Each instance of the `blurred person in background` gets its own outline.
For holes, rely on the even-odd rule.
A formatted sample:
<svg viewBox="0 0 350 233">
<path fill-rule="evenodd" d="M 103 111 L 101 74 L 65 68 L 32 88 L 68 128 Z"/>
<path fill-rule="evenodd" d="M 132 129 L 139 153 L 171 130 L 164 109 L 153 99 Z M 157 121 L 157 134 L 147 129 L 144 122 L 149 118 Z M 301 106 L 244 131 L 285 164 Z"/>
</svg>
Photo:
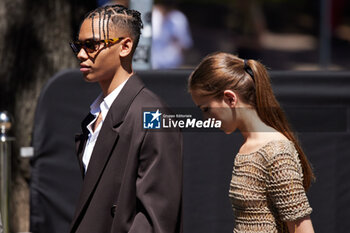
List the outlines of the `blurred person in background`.
<svg viewBox="0 0 350 233">
<path fill-rule="evenodd" d="M 244 138 L 244 142 L 234 160 L 233 170 L 229 193 L 235 218 L 235 233 L 257 232 L 281 233 L 285 232 L 314 233 L 313 227 L 309 216 L 312 211 L 306 193 L 314 176 L 310 165 L 296 138 L 290 128 L 286 118 L 272 91 L 269 77 L 265 67 L 260 63 L 254 60 L 245 60 L 227 53 L 216 53 L 206 57 L 192 73 L 188 82 L 188 88 L 194 102 L 202 111 L 206 118 L 214 118 L 222 121 L 221 130 L 228 134 L 232 134 L 237 128 Z"/>
<path fill-rule="evenodd" d="M 175 0 L 163 0 L 154 5 L 152 16 L 152 49 L 151 54 L 152 68 L 155 69 L 168 69 L 177 68 L 184 64 L 184 51 L 191 48 L 193 42 L 187 17 L 180 11 L 175 8 L 176 2 Z"/>
</svg>

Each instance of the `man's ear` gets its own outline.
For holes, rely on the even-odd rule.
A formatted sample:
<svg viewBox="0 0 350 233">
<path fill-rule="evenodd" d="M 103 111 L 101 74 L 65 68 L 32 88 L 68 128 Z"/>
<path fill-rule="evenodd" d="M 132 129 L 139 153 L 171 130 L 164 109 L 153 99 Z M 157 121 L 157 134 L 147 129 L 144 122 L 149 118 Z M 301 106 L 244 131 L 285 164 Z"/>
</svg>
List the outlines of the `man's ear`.
<svg viewBox="0 0 350 233">
<path fill-rule="evenodd" d="M 225 90 L 224 93 L 224 102 L 230 107 L 235 107 L 237 105 L 237 101 L 238 99 L 236 93 L 231 90 Z"/>
<path fill-rule="evenodd" d="M 133 42 L 131 38 L 127 37 L 120 42 L 121 44 L 121 49 L 119 55 L 122 57 L 126 57 L 131 53 L 133 46 Z"/>
</svg>

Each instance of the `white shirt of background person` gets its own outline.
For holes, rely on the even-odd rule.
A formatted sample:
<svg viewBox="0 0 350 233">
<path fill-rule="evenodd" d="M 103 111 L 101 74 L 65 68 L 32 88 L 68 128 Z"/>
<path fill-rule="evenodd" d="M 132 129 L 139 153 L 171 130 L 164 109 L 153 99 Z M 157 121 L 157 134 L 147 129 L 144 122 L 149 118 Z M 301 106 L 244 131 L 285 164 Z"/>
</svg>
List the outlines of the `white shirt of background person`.
<svg viewBox="0 0 350 233">
<path fill-rule="evenodd" d="M 176 68 L 182 65 L 183 61 L 183 49 L 189 49 L 193 44 L 188 21 L 185 15 L 181 12 L 177 10 L 171 10 L 168 14 L 164 15 L 158 8 L 159 7 L 154 7 L 152 13 L 152 49 L 151 53 L 152 67 L 154 69 L 159 69 Z"/>
</svg>

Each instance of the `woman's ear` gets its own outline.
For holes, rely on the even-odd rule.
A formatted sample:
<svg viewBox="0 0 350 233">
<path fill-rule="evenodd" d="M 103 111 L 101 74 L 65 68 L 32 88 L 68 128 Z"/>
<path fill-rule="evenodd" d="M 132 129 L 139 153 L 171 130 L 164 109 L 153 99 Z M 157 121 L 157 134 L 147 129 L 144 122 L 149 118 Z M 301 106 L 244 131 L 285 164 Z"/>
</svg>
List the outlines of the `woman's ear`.
<svg viewBox="0 0 350 233">
<path fill-rule="evenodd" d="M 224 101 L 228 106 L 232 108 L 236 106 L 237 105 L 237 101 L 238 99 L 236 93 L 230 90 L 225 90 L 224 93 Z"/>
<path fill-rule="evenodd" d="M 120 42 L 121 44 L 121 49 L 119 55 L 122 57 L 126 57 L 131 53 L 133 45 L 133 42 L 131 38 L 127 37 Z"/>
</svg>

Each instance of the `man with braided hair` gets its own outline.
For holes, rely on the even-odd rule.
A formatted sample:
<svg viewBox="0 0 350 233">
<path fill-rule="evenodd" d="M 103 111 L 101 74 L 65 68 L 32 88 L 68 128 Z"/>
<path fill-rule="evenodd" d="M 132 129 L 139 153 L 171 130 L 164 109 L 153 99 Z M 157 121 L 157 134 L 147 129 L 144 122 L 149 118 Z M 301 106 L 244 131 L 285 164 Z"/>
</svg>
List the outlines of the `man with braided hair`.
<svg viewBox="0 0 350 233">
<path fill-rule="evenodd" d="M 113 5 L 100 7 L 88 14 L 82 23 L 77 41 L 71 43 L 70 45 L 80 61 L 81 71 L 86 81 L 91 82 L 98 82 L 102 90 L 101 94 L 90 107 L 90 112 L 82 123 L 82 134 L 76 136 L 76 145 L 79 162 L 84 180 L 82 189 L 71 226 L 71 233 L 177 233 L 182 231 L 182 136 L 178 130 L 160 131 L 145 130 L 142 126 L 143 107 L 164 109 L 164 105 L 158 97 L 145 87 L 141 80 L 135 75 L 132 69 L 132 57 L 138 42 L 142 26 L 140 13 L 126 8 L 120 5 Z"/>
</svg>

